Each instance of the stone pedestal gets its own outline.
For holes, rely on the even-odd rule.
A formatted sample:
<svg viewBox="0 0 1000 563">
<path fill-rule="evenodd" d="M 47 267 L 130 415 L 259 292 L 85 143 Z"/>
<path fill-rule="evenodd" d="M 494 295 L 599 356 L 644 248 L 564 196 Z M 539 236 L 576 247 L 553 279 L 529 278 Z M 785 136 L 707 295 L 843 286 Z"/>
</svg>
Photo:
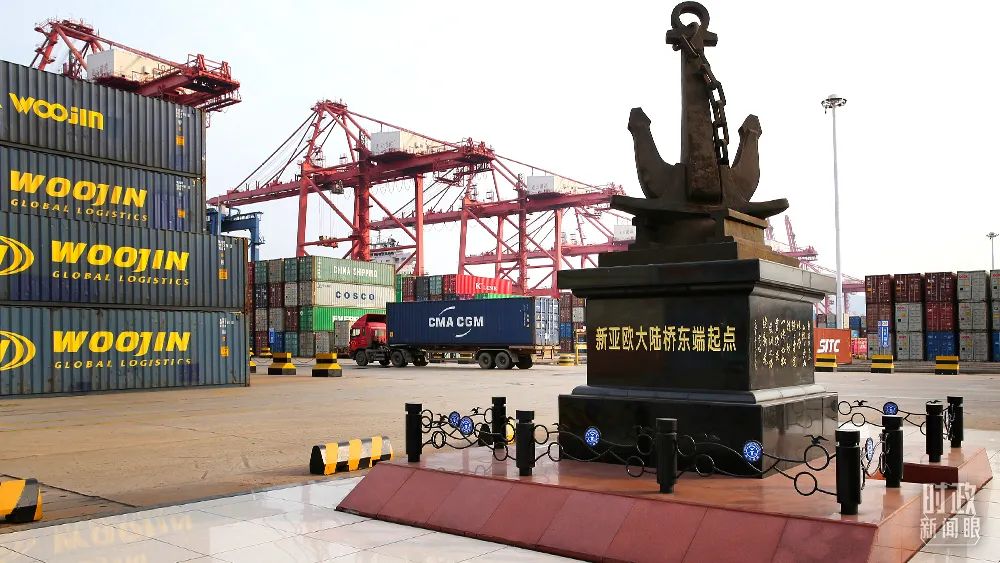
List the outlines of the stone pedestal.
<svg viewBox="0 0 1000 563">
<path fill-rule="evenodd" d="M 837 422 L 837 397 L 814 383 L 813 304 L 835 289 L 832 279 L 789 266 L 759 259 L 732 259 L 627 265 L 604 267 L 608 262 L 623 264 L 646 261 L 655 255 L 677 258 L 669 246 L 601 256 L 601 268 L 561 272 L 559 285 L 588 300 L 586 316 L 588 355 L 587 384 L 559 397 L 560 426 L 581 436 L 589 426 L 597 428 L 606 442 L 623 444 L 636 443 L 636 427 L 653 428 L 657 417 L 678 418 L 678 434 L 718 442 L 740 453 L 747 441 L 759 441 L 766 453 L 801 461 L 807 447 L 819 436 L 829 441 L 823 444 L 832 453 Z M 731 473 L 753 474 L 743 457 L 723 452 L 712 456 L 718 468 Z M 688 246 L 690 256 L 729 243 L 734 253 L 739 250 L 735 240 Z M 588 457 L 579 440 L 568 439 L 563 445 L 570 456 Z M 752 464 L 759 469 L 771 465 L 766 457 Z M 762 254 L 762 242 L 744 244 Z M 747 236 L 735 238 L 753 239 L 752 228 Z"/>
</svg>

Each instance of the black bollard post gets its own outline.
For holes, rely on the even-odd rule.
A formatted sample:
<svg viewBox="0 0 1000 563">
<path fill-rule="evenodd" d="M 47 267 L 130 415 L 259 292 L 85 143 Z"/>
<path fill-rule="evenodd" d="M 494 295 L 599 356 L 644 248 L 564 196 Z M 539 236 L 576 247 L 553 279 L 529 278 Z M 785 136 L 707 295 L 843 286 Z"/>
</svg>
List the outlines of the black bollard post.
<svg viewBox="0 0 1000 563">
<path fill-rule="evenodd" d="M 493 440 L 492 444 L 494 450 L 499 450 L 503 449 L 507 439 L 506 434 L 507 417 L 506 412 L 506 397 L 492 397 L 492 421 L 491 419 Z"/>
<path fill-rule="evenodd" d="M 882 423 L 884 427 L 883 438 L 884 460 L 884 475 L 887 488 L 899 488 L 903 474 L 903 442 L 902 419 L 901 415 L 882 415 Z"/>
<path fill-rule="evenodd" d="M 422 426 L 421 422 L 422 404 L 416 403 L 406 403 L 405 407 L 406 411 L 405 420 L 405 446 L 408 462 L 413 463 L 419 462 L 422 448 Z"/>
<path fill-rule="evenodd" d="M 516 411 L 515 445 L 515 460 L 520 476 L 531 476 L 535 461 L 534 419 L 534 411 Z"/>
<path fill-rule="evenodd" d="M 656 441 L 655 445 L 657 478 L 661 493 L 672 493 L 676 482 L 677 466 L 677 453 L 676 449 L 677 437 L 677 420 L 669 418 L 656 418 Z"/>
<path fill-rule="evenodd" d="M 948 408 L 948 414 L 950 421 L 950 426 L 949 435 L 952 448 L 960 448 L 964 437 L 964 416 L 963 397 L 959 396 L 947 396 Z"/>
<path fill-rule="evenodd" d="M 926 437 L 926 452 L 930 462 L 935 463 L 940 462 L 943 452 L 943 413 L 944 407 L 942 403 L 934 401 L 926 403 L 926 423 L 925 427 Z"/>
<path fill-rule="evenodd" d="M 860 433 L 858 430 L 837 430 L 835 434 L 836 438 L 836 466 L 837 500 L 841 507 L 841 514 L 848 515 L 856 515 L 861 501 L 862 469 L 861 462 Z"/>
</svg>

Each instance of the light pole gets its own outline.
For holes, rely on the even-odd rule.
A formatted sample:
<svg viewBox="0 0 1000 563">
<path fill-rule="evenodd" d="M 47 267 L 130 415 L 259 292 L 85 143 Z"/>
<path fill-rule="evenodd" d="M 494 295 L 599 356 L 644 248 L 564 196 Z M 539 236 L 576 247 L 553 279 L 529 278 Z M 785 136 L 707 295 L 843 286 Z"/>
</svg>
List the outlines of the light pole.
<svg viewBox="0 0 1000 563">
<path fill-rule="evenodd" d="M 846 104 L 846 99 L 832 94 L 821 102 L 825 110 L 832 110 L 833 162 L 835 205 L 836 267 L 837 328 L 844 328 L 844 314 L 845 308 L 843 290 L 843 279 L 841 265 L 841 256 L 839 210 L 838 160 L 837 145 L 836 110 Z"/>
<path fill-rule="evenodd" d="M 994 239 L 1000 236 L 997 232 L 991 232 L 986 235 L 990 240 L 991 244 L 991 270 L 995 270 L 995 262 L 994 243 Z"/>
</svg>

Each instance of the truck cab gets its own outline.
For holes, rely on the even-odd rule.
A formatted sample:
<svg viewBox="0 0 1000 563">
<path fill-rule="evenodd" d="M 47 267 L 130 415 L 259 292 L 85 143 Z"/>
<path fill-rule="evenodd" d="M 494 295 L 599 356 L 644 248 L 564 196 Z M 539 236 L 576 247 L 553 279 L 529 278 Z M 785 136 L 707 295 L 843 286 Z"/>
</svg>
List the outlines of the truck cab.
<svg viewBox="0 0 1000 563">
<path fill-rule="evenodd" d="M 387 344 L 386 332 L 386 315 L 382 314 L 366 314 L 352 324 L 350 333 L 349 350 L 350 357 L 357 360 L 359 353 L 363 354 L 369 348 L 375 348 L 383 346 Z"/>
</svg>

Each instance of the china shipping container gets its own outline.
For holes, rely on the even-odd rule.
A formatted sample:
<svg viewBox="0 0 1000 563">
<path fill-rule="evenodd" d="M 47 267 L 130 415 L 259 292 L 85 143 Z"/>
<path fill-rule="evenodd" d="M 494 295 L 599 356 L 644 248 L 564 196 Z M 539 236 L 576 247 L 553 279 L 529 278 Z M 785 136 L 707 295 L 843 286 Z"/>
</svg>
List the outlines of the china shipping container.
<svg viewBox="0 0 1000 563">
<path fill-rule="evenodd" d="M 957 297 L 959 302 L 983 302 L 989 300 L 989 276 L 987 272 L 983 271 L 965 271 L 957 273 Z"/>
<path fill-rule="evenodd" d="M 156 99 L 69 78 L 0 60 L 0 91 L 4 96 L 0 113 L 0 144 L 31 148 L 199 177 L 205 176 L 205 136 L 206 118 L 202 111 Z"/>
<path fill-rule="evenodd" d="M 385 308 L 367 308 L 310 306 L 300 308 L 299 331 L 311 332 L 333 331 L 335 321 L 348 321 L 352 323 L 365 314 L 385 314 Z"/>
<path fill-rule="evenodd" d="M 559 341 L 559 313 L 558 300 L 546 297 L 526 297 L 494 300 L 460 300 L 436 302 L 388 303 L 386 309 L 389 344 L 444 347 L 451 346 L 556 346 Z"/>
<path fill-rule="evenodd" d="M 315 256 L 298 258 L 298 281 L 322 281 L 372 285 L 393 286 L 395 271 L 394 266 L 390 264 Z"/>
<path fill-rule="evenodd" d="M 924 330 L 924 317 L 923 304 L 910 302 L 895 303 L 894 308 L 895 331 L 900 332 L 920 332 Z"/>
<path fill-rule="evenodd" d="M 865 277 L 866 299 L 866 303 L 891 303 L 894 291 L 893 280 L 891 275 L 875 275 Z"/>
<path fill-rule="evenodd" d="M 906 361 L 922 361 L 924 358 L 924 334 L 921 332 L 898 332 L 895 337 L 896 359 Z"/>
<path fill-rule="evenodd" d="M 205 188 L 200 179 L 50 154 L 0 146 L 0 211 L 31 214 L 47 217 L 96 222 L 143 228 L 173 230 L 196 233 L 205 233 Z"/>
<path fill-rule="evenodd" d="M 894 294 L 894 303 L 918 303 L 924 301 L 924 279 L 922 274 L 916 273 L 914 274 L 898 274 L 894 276 L 893 280 Z"/>
<path fill-rule="evenodd" d="M 988 361 L 989 357 L 990 339 L 990 333 L 983 331 L 976 332 L 959 332 L 959 356 L 961 361 Z"/>
<path fill-rule="evenodd" d="M 952 302 L 956 301 L 957 295 L 957 281 L 956 274 L 951 272 L 938 272 L 925 274 L 925 282 L 924 301 L 929 302 Z"/>
<path fill-rule="evenodd" d="M 108 224 L 74 221 L 0 212 L 0 248 L 7 250 L 0 255 L 0 266 L 7 275 L 0 276 L 0 302 L 62 303 L 83 306 L 98 304 L 118 306 L 243 310 L 245 301 L 247 239 L 151 229 L 140 229 Z"/>
<path fill-rule="evenodd" d="M 957 308 L 955 302 L 929 302 L 925 304 L 925 318 L 927 331 L 956 331 Z"/>
<path fill-rule="evenodd" d="M 984 331 L 989 329 L 990 314 L 991 310 L 989 304 L 982 302 L 958 302 L 958 327 L 960 331 Z"/>
<path fill-rule="evenodd" d="M 926 356 L 928 360 L 933 360 L 938 356 L 957 355 L 957 336 L 955 332 L 949 331 L 935 331 L 926 333 Z"/>
<path fill-rule="evenodd" d="M 322 282 L 310 281 L 308 282 L 299 282 L 297 292 L 297 304 L 301 306 L 357 307 L 364 308 L 384 308 L 386 303 L 395 301 L 395 291 L 391 286 L 365 285 L 334 282 Z M 287 301 L 285 306 L 290 306 Z"/>
<path fill-rule="evenodd" d="M 243 314 L 228 312 L 171 311 L 144 309 L 109 309 L 33 307 L 0 307 L 0 324 L 6 361 L 0 383 L 0 396 L 11 396 L 217 385 L 247 385 L 248 338 Z"/>
</svg>

